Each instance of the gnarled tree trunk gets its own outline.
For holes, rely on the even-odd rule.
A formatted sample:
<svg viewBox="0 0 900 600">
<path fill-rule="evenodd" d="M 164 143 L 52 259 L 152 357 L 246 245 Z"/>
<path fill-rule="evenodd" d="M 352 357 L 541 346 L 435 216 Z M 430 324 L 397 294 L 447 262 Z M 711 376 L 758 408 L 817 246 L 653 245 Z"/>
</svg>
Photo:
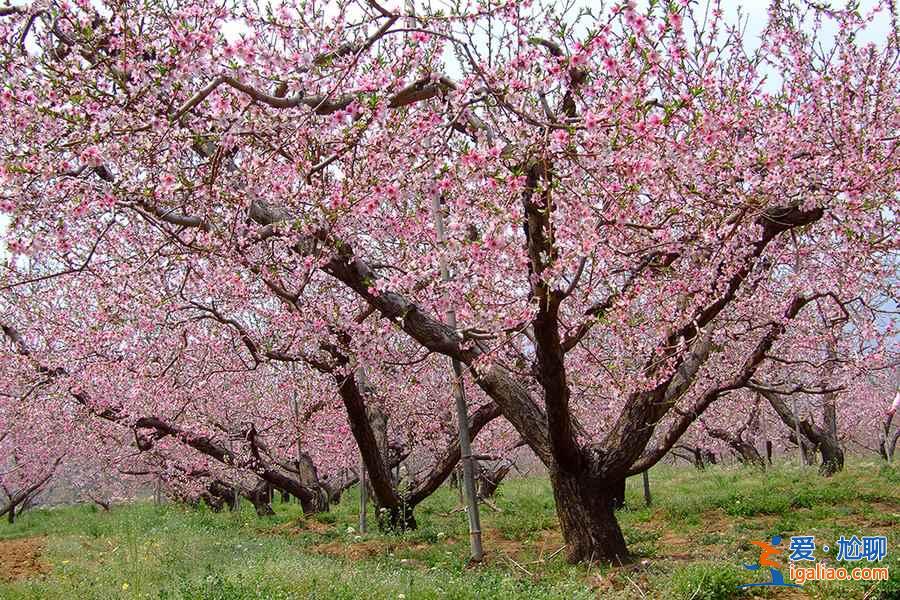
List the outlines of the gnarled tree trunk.
<svg viewBox="0 0 900 600">
<path fill-rule="evenodd" d="M 745 441 L 740 434 L 733 434 L 725 430 L 715 428 L 707 427 L 707 432 L 713 437 L 725 441 L 736 455 L 742 464 L 750 465 L 765 468 L 766 463 L 758 451 L 755 446 Z"/>
<path fill-rule="evenodd" d="M 618 564 L 628 560 L 629 556 L 624 536 L 614 514 L 615 506 L 619 501 L 624 484 L 624 479 L 619 481 L 605 481 L 554 471 L 551 475 L 557 512 L 563 536 L 566 541 L 566 557 L 570 563 L 600 561 Z"/>
<path fill-rule="evenodd" d="M 476 491 L 478 498 L 485 499 L 493 497 L 500 484 L 512 469 L 513 465 L 513 461 L 502 461 L 498 464 L 492 467 L 489 466 L 479 460 L 476 487 Z"/>
<path fill-rule="evenodd" d="M 793 413 L 778 393 L 772 391 L 760 389 L 760 393 L 765 397 L 784 423 L 793 431 L 799 430 L 802 436 L 808 438 L 815 447 L 812 452 L 817 448 L 822 454 L 822 461 L 819 470 L 823 476 L 828 477 L 843 469 L 844 463 L 844 453 L 836 437 L 827 429 L 820 427 L 807 419 L 801 419 Z M 796 439 L 796 435 L 792 434 L 792 438 Z M 802 438 L 798 443 L 803 444 Z M 808 455 L 804 451 L 804 456 Z"/>
</svg>

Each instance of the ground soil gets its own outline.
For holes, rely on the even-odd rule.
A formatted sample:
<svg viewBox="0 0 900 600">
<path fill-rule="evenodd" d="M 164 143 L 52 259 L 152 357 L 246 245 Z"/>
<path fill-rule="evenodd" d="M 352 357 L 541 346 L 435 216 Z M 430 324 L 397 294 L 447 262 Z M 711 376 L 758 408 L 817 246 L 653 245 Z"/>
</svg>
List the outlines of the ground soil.
<svg viewBox="0 0 900 600">
<path fill-rule="evenodd" d="M 8 540 L 0 540 L 0 580 L 7 581 L 22 579 L 48 572 L 50 568 L 40 560 L 44 544 L 44 539 L 40 537 L 31 537 Z"/>
</svg>

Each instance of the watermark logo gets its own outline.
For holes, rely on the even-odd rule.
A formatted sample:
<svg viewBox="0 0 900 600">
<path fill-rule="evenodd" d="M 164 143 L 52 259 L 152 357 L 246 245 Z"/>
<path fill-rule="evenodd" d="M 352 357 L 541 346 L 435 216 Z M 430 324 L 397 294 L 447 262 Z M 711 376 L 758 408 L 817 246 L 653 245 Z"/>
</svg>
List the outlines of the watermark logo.
<svg viewBox="0 0 900 600">
<path fill-rule="evenodd" d="M 737 587 L 741 589 L 756 587 L 802 587 L 802 585 L 790 583 L 786 583 L 783 575 L 780 570 L 780 565 L 770 557 L 779 555 L 781 551 L 777 548 L 782 541 L 780 536 L 775 536 L 771 538 L 771 543 L 756 541 L 751 541 L 751 544 L 758 546 L 761 550 L 758 564 L 749 565 L 744 563 L 745 570 L 756 571 L 768 566 L 771 579 L 769 582 L 753 583 L 744 584 Z"/>
<path fill-rule="evenodd" d="M 766 567 L 769 571 L 770 581 L 738 585 L 739 589 L 758 587 L 789 587 L 798 588 L 808 581 L 837 581 L 841 580 L 880 581 L 889 579 L 889 571 L 888 567 L 866 566 L 849 568 L 841 566 L 832 567 L 817 561 L 815 554 L 817 549 L 815 537 L 811 535 L 791 536 L 789 543 L 788 576 L 787 581 L 781 570 L 781 565 L 772 558 L 778 556 L 782 551 L 778 548 L 782 541 L 780 536 L 773 536 L 770 542 L 750 541 L 761 549 L 758 564 L 743 565 L 746 570 L 757 571 Z M 848 539 L 842 536 L 836 541 L 836 561 L 878 563 L 887 556 L 887 536 L 859 536 L 854 535 Z M 822 545 L 821 550 L 827 554 L 830 550 L 828 545 Z"/>
</svg>

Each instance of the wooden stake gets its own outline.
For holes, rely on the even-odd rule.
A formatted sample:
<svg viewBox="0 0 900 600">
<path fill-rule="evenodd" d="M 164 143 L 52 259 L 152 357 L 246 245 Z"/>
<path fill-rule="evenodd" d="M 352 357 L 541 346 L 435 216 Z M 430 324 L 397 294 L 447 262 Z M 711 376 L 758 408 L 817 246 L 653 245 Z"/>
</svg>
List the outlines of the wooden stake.
<svg viewBox="0 0 900 600">
<path fill-rule="evenodd" d="M 483 560 L 483 552 L 479 511 L 474 482 L 474 462 L 471 449 L 466 399 L 463 381 L 463 370 L 460 362 L 454 358 L 451 362 L 452 378 L 452 386 L 456 403 L 461 461 L 463 465 L 463 484 L 469 524 L 471 557 L 472 561 L 479 562 Z M 433 216 L 439 243 L 442 248 L 447 245 L 439 194 L 434 194 L 432 201 Z M 450 281 L 450 275 L 445 256 L 441 254 L 439 260 L 442 279 L 445 283 Z M 456 329 L 456 314 L 451 307 L 446 312 L 446 319 L 449 327 Z"/>
</svg>

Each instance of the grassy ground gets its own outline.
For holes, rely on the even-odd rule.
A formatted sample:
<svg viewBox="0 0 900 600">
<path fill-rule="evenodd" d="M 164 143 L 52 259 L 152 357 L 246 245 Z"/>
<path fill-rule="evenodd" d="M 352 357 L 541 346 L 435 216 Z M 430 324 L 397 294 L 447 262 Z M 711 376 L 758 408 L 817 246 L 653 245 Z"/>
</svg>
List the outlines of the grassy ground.
<svg viewBox="0 0 900 600">
<path fill-rule="evenodd" d="M 628 508 L 618 514 L 636 561 L 623 567 L 571 566 L 564 562 L 549 484 L 543 479 L 514 479 L 502 485 L 495 503 L 502 512 L 483 511 L 487 563 L 477 567 L 468 566 L 464 513 L 452 512 L 458 502 L 455 492 L 446 488 L 418 509 L 419 530 L 400 536 L 356 533 L 356 497 L 352 492 L 331 513 L 304 520 L 297 505 L 275 505 L 277 517 L 258 519 L 247 505 L 243 512 L 218 514 L 176 506 L 126 505 L 103 514 L 90 505 L 28 512 L 14 525 L 0 525 L 0 553 L 6 552 L 6 574 L 0 561 L 0 579 L 15 571 L 19 578 L 0 584 L 0 599 L 92 599 L 147 598 L 163 600 L 221 600 L 317 598 L 636 598 L 702 600 L 755 597 L 736 590 L 737 584 L 763 580 L 739 565 L 757 562 L 758 551 L 749 541 L 795 534 L 816 535 L 818 556 L 835 565 L 834 557 L 822 554 L 821 545 L 852 534 L 887 534 L 891 581 L 877 585 L 859 582 L 809 583 L 801 590 L 774 589 L 766 598 L 871 599 L 900 600 L 900 470 L 874 462 L 852 462 L 846 471 L 827 481 L 810 470 L 783 465 L 764 474 L 752 470 L 718 467 L 699 472 L 689 468 L 656 467 L 650 472 L 655 505 L 645 509 L 640 493 L 640 477 L 628 481 Z"/>
</svg>

